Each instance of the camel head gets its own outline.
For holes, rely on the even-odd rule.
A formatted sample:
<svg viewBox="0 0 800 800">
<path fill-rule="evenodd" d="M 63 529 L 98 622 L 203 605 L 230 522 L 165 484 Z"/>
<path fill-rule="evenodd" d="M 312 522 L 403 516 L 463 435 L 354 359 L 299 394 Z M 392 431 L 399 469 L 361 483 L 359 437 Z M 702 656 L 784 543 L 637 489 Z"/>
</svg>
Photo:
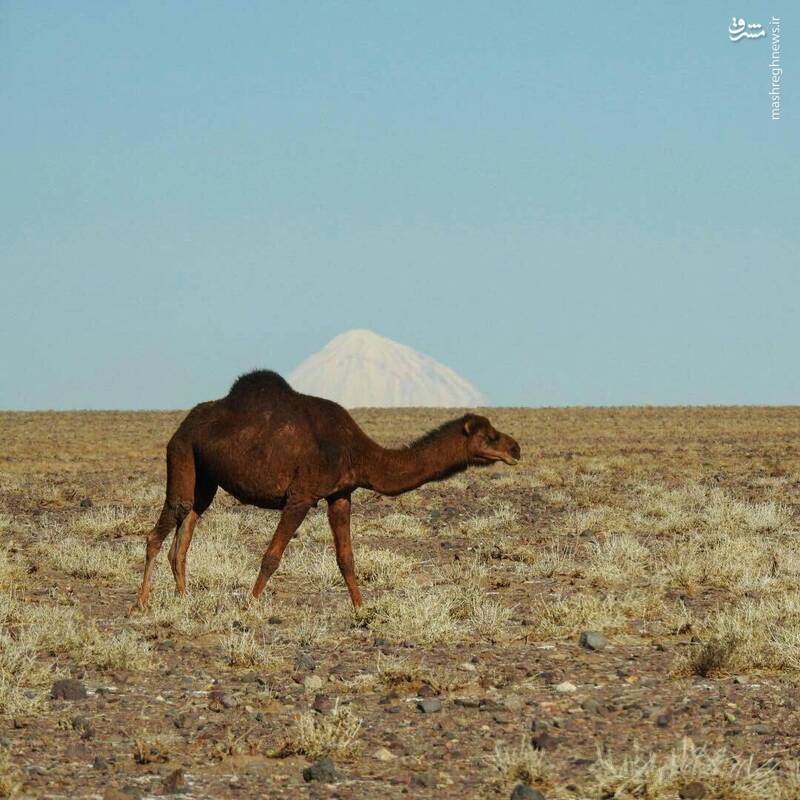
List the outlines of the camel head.
<svg viewBox="0 0 800 800">
<path fill-rule="evenodd" d="M 486 417 L 468 413 L 463 419 L 463 433 L 467 438 L 467 451 L 470 464 L 486 465 L 498 461 L 502 461 L 510 465 L 516 465 L 520 458 L 520 447 L 516 440 L 507 434 L 497 431 Z"/>
</svg>

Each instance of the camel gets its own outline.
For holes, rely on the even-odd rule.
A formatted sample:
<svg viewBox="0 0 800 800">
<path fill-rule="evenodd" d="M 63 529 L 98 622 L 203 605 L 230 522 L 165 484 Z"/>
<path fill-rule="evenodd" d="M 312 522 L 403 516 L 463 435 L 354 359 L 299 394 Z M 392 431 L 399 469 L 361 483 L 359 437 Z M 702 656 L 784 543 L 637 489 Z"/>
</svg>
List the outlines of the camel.
<svg viewBox="0 0 800 800">
<path fill-rule="evenodd" d="M 338 565 L 356 610 L 362 601 L 355 575 L 350 526 L 352 493 L 360 487 L 393 497 L 432 481 L 438 481 L 474 465 L 488 465 L 501 461 L 514 466 L 520 458 L 520 446 L 511 436 L 497 431 L 485 417 L 470 413 L 441 425 L 407 446 L 395 450 L 382 447 L 365 434 L 345 409 L 332 401 L 295 392 L 283 378 L 272 371 L 258 370 L 239 377 L 224 398 L 199 404 L 190 411 L 168 443 L 166 497 L 157 523 L 147 538 L 144 575 L 134 610 L 147 607 L 155 560 L 169 532 L 177 530 L 168 554 L 178 594 L 186 592 L 186 557 L 197 522 L 210 505 L 219 486 L 243 503 L 283 512 L 263 558 L 251 596 L 258 599 L 280 562 L 285 549 L 311 508 L 325 498 Z"/>
</svg>

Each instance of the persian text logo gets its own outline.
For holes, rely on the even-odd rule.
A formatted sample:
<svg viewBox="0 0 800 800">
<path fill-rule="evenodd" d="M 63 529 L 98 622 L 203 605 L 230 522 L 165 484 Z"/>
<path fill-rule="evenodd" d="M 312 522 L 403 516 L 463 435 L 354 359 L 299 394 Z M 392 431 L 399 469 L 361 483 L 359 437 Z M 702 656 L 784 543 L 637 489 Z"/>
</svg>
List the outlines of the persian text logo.
<svg viewBox="0 0 800 800">
<path fill-rule="evenodd" d="M 738 18 L 734 16 L 728 29 L 729 37 L 732 42 L 737 42 L 744 38 L 751 39 L 755 39 L 765 36 L 766 32 L 760 23 L 746 23 L 744 19 Z"/>
</svg>

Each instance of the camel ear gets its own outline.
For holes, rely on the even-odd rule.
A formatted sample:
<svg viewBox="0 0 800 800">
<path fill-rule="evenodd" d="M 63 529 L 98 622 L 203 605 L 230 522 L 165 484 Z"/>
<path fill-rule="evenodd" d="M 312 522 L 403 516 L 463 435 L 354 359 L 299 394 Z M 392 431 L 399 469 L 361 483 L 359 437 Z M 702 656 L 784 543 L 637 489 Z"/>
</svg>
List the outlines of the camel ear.
<svg viewBox="0 0 800 800">
<path fill-rule="evenodd" d="M 463 425 L 463 431 L 465 435 L 469 436 L 473 433 L 476 428 L 477 419 L 472 415 L 468 415 L 464 418 Z"/>
</svg>

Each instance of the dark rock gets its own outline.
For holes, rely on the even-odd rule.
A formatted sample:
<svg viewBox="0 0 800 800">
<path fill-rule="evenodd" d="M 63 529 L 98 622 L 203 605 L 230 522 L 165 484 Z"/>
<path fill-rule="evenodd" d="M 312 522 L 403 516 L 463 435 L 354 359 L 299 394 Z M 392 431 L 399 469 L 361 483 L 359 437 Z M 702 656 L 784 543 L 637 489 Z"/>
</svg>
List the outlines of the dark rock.
<svg viewBox="0 0 800 800">
<path fill-rule="evenodd" d="M 163 781 L 163 790 L 165 794 L 172 794 L 185 793 L 189 791 L 189 787 L 185 779 L 184 774 L 182 769 L 178 768 L 165 777 Z"/>
<path fill-rule="evenodd" d="M 665 711 L 660 713 L 656 716 L 655 723 L 657 727 L 664 728 L 668 728 L 672 721 L 672 717 L 671 712 Z"/>
<path fill-rule="evenodd" d="M 330 758 L 325 757 L 315 762 L 311 765 L 303 769 L 302 775 L 306 782 L 315 782 L 332 783 L 336 781 L 337 777 L 336 771 L 333 763 Z"/>
<path fill-rule="evenodd" d="M 523 783 L 519 783 L 515 787 L 511 794 L 511 800 L 546 800 L 545 796 L 542 793 L 528 785 Z"/>
<path fill-rule="evenodd" d="M 281 625 L 284 621 L 281 617 L 272 615 L 267 619 L 267 623 L 271 625 Z"/>
<path fill-rule="evenodd" d="M 479 710 L 486 712 L 496 712 L 504 710 L 504 707 L 502 705 L 490 698 L 482 698 L 479 703 Z"/>
<path fill-rule="evenodd" d="M 334 705 L 333 701 L 326 694 L 316 694 L 312 706 L 313 710 L 321 714 L 327 714 L 333 709 Z"/>
<path fill-rule="evenodd" d="M 97 770 L 104 771 L 108 769 L 110 765 L 109 761 L 104 757 L 99 755 L 94 758 L 93 764 L 93 768 Z"/>
<path fill-rule="evenodd" d="M 605 649 L 608 645 L 608 641 L 603 634 L 595 631 L 585 631 L 580 634 L 579 645 L 589 650 L 598 651 Z"/>
<path fill-rule="evenodd" d="M 51 689 L 51 699 L 58 700 L 76 701 L 86 699 L 87 695 L 86 688 L 79 680 L 71 679 L 59 679 L 54 682 Z"/>
<path fill-rule="evenodd" d="M 437 694 L 431 686 L 427 684 L 423 684 L 420 688 L 417 694 L 421 698 L 429 698 L 437 696 Z"/>
<path fill-rule="evenodd" d="M 683 800 L 701 800 L 707 796 L 707 790 L 705 784 L 698 781 L 694 781 L 679 789 L 678 795 Z"/>
<path fill-rule="evenodd" d="M 415 787 L 426 788 L 435 788 L 439 782 L 433 773 L 418 773 L 411 776 L 410 784 Z"/>
<path fill-rule="evenodd" d="M 90 497 L 85 497 L 80 500 L 79 504 L 80 508 L 86 509 L 93 507 L 93 502 Z"/>
<path fill-rule="evenodd" d="M 546 731 L 545 731 L 532 737 L 531 744 L 536 750 L 554 750 L 558 743 L 558 740 Z"/>
<path fill-rule="evenodd" d="M 442 701 L 437 698 L 430 698 L 421 700 L 417 704 L 417 708 L 425 714 L 435 713 L 442 710 Z"/>
<path fill-rule="evenodd" d="M 294 666 L 296 671 L 314 671 L 316 668 L 316 664 L 313 658 L 309 655 L 305 653 L 299 653 L 295 659 Z"/>
<path fill-rule="evenodd" d="M 481 702 L 478 698 L 468 697 L 464 697 L 462 698 L 455 698 L 453 701 L 455 705 L 466 708 L 479 708 Z"/>
</svg>

